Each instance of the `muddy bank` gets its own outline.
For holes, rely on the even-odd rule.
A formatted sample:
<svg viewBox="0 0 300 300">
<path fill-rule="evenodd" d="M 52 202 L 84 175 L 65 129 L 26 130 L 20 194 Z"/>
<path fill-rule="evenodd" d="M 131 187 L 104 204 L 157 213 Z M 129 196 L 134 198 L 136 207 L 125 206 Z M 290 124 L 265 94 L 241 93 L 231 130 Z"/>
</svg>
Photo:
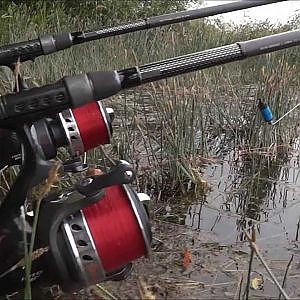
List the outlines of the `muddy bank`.
<svg viewBox="0 0 300 300">
<path fill-rule="evenodd" d="M 101 284 L 118 299 L 137 299 L 142 298 L 138 287 L 141 282 L 147 286 L 156 299 L 210 299 L 239 298 L 239 294 L 243 294 L 246 283 L 249 261 L 249 247 L 246 241 L 227 245 L 220 243 L 217 235 L 204 231 L 192 230 L 186 226 L 176 225 L 160 221 L 156 221 L 153 227 L 154 235 L 154 244 L 152 256 L 147 260 L 141 260 L 135 264 L 133 273 L 125 282 Z M 261 279 L 259 289 L 251 288 L 250 293 L 251 297 L 278 298 L 279 293 L 265 270 L 255 258 L 251 280 Z M 288 276 L 285 289 L 289 296 L 295 298 L 300 298 L 299 277 L 299 265 L 300 251 L 294 253 L 294 258 Z M 280 260 L 274 259 L 267 249 L 261 249 L 266 261 L 281 283 L 289 260 Z M 184 263 L 184 255 L 185 249 L 189 251 L 191 259 L 190 263 Z M 110 297 L 102 293 L 105 299 Z"/>
</svg>

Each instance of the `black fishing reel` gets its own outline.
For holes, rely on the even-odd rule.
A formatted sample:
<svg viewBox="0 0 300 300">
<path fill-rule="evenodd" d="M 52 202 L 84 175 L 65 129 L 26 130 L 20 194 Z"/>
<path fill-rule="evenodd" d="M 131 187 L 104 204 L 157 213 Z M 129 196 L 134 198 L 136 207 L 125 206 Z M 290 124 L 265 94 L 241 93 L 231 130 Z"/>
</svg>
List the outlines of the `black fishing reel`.
<svg viewBox="0 0 300 300">
<path fill-rule="evenodd" d="M 59 284 L 64 291 L 73 292 L 105 280 L 123 280 L 130 274 L 132 261 L 138 258 L 149 254 L 151 241 L 151 232 L 147 210 L 144 204 L 150 200 L 147 195 L 135 192 L 128 184 L 132 182 L 135 176 L 134 172 L 127 162 L 121 161 L 109 173 L 88 177 L 79 182 L 72 188 L 60 194 L 52 195 L 41 201 L 38 229 L 36 236 L 35 251 L 46 249 L 39 257 L 33 260 L 31 278 L 32 286 L 43 287 Z M 106 108 L 99 101 L 87 104 L 78 108 L 65 110 L 50 118 L 41 119 L 31 124 L 24 124 L 16 128 L 16 132 L 1 130 L 0 138 L 10 145 L 0 152 L 0 160 L 1 166 L 21 165 L 17 179 L 8 193 L 0 209 L 0 256 L 5 258 L 0 264 L 0 295 L 10 294 L 23 288 L 25 275 L 23 266 L 13 267 L 24 255 L 24 230 L 19 209 L 24 204 L 29 190 L 47 178 L 55 163 L 52 159 L 57 156 L 57 152 L 60 147 L 67 147 L 72 158 L 63 163 L 62 173 L 71 172 L 81 172 L 86 170 L 78 156 L 98 146 L 110 143 L 112 132 L 113 109 Z M 26 215 L 26 237 L 30 240 L 33 221 L 32 216 Z"/>
<path fill-rule="evenodd" d="M 134 173 L 130 165 L 126 161 L 122 161 L 108 173 L 97 176 L 88 177 L 77 183 L 74 188 L 58 195 L 52 195 L 43 200 L 40 210 L 36 250 L 48 248 L 47 252 L 43 253 L 39 258 L 33 261 L 32 270 L 32 285 L 41 287 L 55 284 L 59 284 L 63 291 L 72 292 L 103 281 L 112 280 L 124 280 L 130 273 L 132 260 L 149 255 L 151 240 L 151 232 L 148 214 L 145 206 L 150 199 L 146 194 L 138 193 L 128 185 L 134 178 Z M 13 293 L 24 286 L 24 268 L 19 267 L 0 279 L 1 294 Z M 33 221 L 29 219 L 29 224 Z"/>
<path fill-rule="evenodd" d="M 71 193 L 65 193 L 57 199 L 46 202 L 44 208 L 45 216 L 41 215 L 44 226 L 40 228 L 42 237 L 48 234 L 49 244 L 56 268 L 61 276 L 61 286 L 66 290 L 75 290 L 106 280 L 120 280 L 127 276 L 130 269 L 128 265 L 134 260 L 143 256 L 147 256 L 150 250 L 151 238 L 151 233 L 148 216 L 142 202 L 149 199 L 145 194 L 137 194 L 128 184 L 133 180 L 134 174 L 128 163 L 122 162 L 109 174 L 86 179 Z M 53 212 L 49 218 L 49 211 Z M 80 210 L 77 209 L 82 206 Z"/>
</svg>

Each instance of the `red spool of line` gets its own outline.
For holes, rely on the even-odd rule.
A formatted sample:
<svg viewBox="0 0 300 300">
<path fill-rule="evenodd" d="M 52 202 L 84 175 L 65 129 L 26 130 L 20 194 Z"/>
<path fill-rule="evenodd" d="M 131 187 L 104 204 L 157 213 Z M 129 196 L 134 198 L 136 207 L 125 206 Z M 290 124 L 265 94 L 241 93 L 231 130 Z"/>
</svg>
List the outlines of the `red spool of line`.
<svg viewBox="0 0 300 300">
<path fill-rule="evenodd" d="M 110 125 L 105 112 L 100 102 L 92 102 L 78 108 L 72 109 L 72 112 L 78 128 L 85 151 L 87 151 L 100 145 L 108 144 L 110 141 L 111 130 Z"/>
<path fill-rule="evenodd" d="M 85 218 L 96 248 L 104 269 L 106 273 L 114 271 L 134 260 L 142 256 L 146 256 L 149 251 L 147 237 L 145 237 L 145 228 L 139 214 L 139 209 L 133 201 L 127 186 L 112 186 L 105 189 L 105 196 L 98 202 L 84 209 L 83 214 Z"/>
</svg>

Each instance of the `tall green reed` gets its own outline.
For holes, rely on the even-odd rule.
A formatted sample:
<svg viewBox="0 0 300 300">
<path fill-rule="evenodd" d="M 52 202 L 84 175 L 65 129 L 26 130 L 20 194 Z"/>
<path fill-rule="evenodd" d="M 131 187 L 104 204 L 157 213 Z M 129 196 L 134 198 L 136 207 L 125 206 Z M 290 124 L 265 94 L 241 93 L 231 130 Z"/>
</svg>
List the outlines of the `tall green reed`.
<svg viewBox="0 0 300 300">
<path fill-rule="evenodd" d="M 140 183 L 164 191 L 170 191 L 175 187 L 181 191 L 186 191 L 192 186 L 201 184 L 201 165 L 213 154 L 211 142 L 215 136 L 224 134 L 234 140 L 233 146 L 250 147 L 261 147 L 290 142 L 295 134 L 297 110 L 275 128 L 271 128 L 262 123 L 255 104 L 258 97 L 263 97 L 273 109 L 275 115 L 279 116 L 297 102 L 297 88 L 299 84 L 299 63 L 299 51 L 295 48 L 243 61 L 209 69 L 146 85 L 133 91 L 126 91 L 104 102 L 116 109 L 115 136 L 112 147 L 105 147 L 110 154 L 133 162 L 144 176 Z M 295 28 L 295 22 L 278 28 L 267 22 L 245 24 L 241 26 L 227 25 L 218 20 L 213 22 L 205 19 L 115 37 L 80 45 L 59 53 L 39 58 L 33 63 L 24 63 L 21 69 L 24 76 L 32 86 L 52 82 L 65 75 L 97 70 L 120 69 L 138 64 L 142 64 L 192 52 L 198 51 Z M 40 34 L 61 31 L 75 31 L 79 29 L 98 29 L 99 25 L 96 19 L 90 18 L 81 19 L 64 15 L 63 11 L 58 4 L 47 10 L 41 3 L 41 8 L 33 15 L 28 12 L 26 6 L 17 7 L 12 5 L 8 11 L 2 12 L 0 30 L 2 43 L 34 38 Z M 11 90 L 12 76 L 6 68 L 0 68 L 0 92 L 5 93 Z M 95 150 L 89 157 L 91 161 L 98 161 L 101 157 L 101 151 Z"/>
</svg>

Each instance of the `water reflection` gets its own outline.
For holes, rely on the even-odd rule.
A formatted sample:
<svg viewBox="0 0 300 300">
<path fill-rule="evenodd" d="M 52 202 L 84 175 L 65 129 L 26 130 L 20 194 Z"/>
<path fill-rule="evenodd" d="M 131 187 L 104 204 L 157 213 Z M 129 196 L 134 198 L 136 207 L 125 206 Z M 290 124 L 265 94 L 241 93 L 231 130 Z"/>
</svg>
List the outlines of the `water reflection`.
<svg viewBox="0 0 300 300">
<path fill-rule="evenodd" d="M 234 151 L 227 152 L 220 163 L 206 166 L 203 175 L 213 189 L 202 199 L 197 199 L 197 203 L 190 205 L 186 214 L 185 224 L 197 229 L 210 230 L 218 235 L 220 242 L 231 243 L 243 239 L 243 230 L 254 223 L 258 224 L 260 239 L 265 240 L 265 245 L 274 246 L 280 245 L 290 248 L 291 241 L 295 239 L 298 221 L 300 214 L 300 181 L 299 146 L 299 138 L 293 146 L 293 151 L 288 155 L 284 152 L 278 154 L 276 158 L 266 155 L 260 155 L 257 151 L 253 153 L 245 153 Z"/>
</svg>

